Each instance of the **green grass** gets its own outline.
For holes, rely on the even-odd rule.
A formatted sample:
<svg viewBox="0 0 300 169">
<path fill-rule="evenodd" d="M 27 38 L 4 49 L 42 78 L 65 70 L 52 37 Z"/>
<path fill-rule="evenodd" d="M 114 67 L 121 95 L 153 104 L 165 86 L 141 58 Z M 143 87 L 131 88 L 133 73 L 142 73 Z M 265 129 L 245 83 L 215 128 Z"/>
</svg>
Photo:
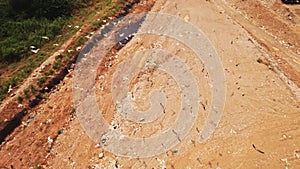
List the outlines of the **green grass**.
<svg viewBox="0 0 300 169">
<path fill-rule="evenodd" d="M 86 0 L 65 0 L 68 1 L 74 1 L 74 8 L 72 9 L 73 13 L 72 17 L 65 15 L 62 17 L 58 16 L 51 19 L 47 18 L 28 17 L 25 19 L 20 18 L 9 21 L 1 17 L 1 14 L 6 17 L 5 11 L 0 11 L 0 25 L 6 24 L 6 27 L 0 30 L 0 48 L 5 49 L 3 55 L 0 51 L 0 57 L 15 56 L 15 57 L 5 59 L 1 59 L 0 70 L 9 69 L 9 72 L 4 72 L 9 78 L 0 82 L 0 101 L 4 99 L 7 95 L 7 92 L 10 85 L 14 87 L 18 85 L 37 67 L 53 53 L 53 52 L 59 48 L 52 45 L 55 43 L 61 44 L 79 30 L 72 28 L 76 25 L 82 26 L 83 22 L 92 23 L 94 31 L 103 25 L 102 20 L 112 15 L 125 5 L 126 0 L 119 0 L 119 2 L 113 2 L 110 0 L 97 2 Z M 68 53 L 61 59 L 57 59 L 54 66 L 44 73 L 46 77 L 54 73 L 53 69 L 58 69 L 65 63 L 67 59 L 71 57 L 76 52 L 75 51 Z M 33 45 L 42 49 L 36 54 L 32 53 L 28 47 L 32 45 Z M 86 38 L 82 37 L 75 42 L 77 46 L 84 44 L 87 40 Z M 94 15 L 99 11 L 101 19 L 99 22 L 95 22 Z M 44 83 L 43 78 L 38 81 L 39 86 Z M 49 40 L 42 39 L 41 36 L 48 36 Z M 94 10 L 90 10 L 89 6 L 93 5 Z M 66 25 L 72 25 L 71 29 Z M 4 0 L 0 0 L 0 2 L 7 2 Z M 63 36 L 56 36 L 60 34 Z M 11 32 L 17 32 L 14 34 Z"/>
<path fill-rule="evenodd" d="M 31 93 L 36 94 L 37 93 L 37 89 L 34 87 L 35 86 L 31 84 L 30 87 Z"/>
<path fill-rule="evenodd" d="M 23 92 L 25 96 L 26 99 L 29 99 L 30 97 L 30 96 L 29 92 L 26 88 Z"/>
<path fill-rule="evenodd" d="M 43 85 L 45 81 L 46 83 L 47 77 L 44 76 L 42 77 L 38 80 L 37 84 L 40 88 L 42 85 L 42 83 Z"/>
<path fill-rule="evenodd" d="M 17 99 L 17 100 L 20 104 L 23 100 L 23 97 L 22 96 L 18 96 Z"/>
</svg>

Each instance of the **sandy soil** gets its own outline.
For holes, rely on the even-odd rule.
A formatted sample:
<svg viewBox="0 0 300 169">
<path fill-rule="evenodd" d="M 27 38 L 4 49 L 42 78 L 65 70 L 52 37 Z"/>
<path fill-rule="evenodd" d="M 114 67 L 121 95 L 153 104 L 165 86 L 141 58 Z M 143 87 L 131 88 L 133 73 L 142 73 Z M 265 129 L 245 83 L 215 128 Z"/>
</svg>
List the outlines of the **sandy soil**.
<svg viewBox="0 0 300 169">
<path fill-rule="evenodd" d="M 181 101 L 178 97 L 180 90 L 171 76 L 162 71 L 154 70 L 145 71 L 138 75 L 131 83 L 130 89 L 138 99 L 133 103 L 138 110 L 145 110 L 149 108 L 149 92 L 162 86 L 169 97 L 164 110 L 166 115 L 157 121 L 143 126 L 136 125 L 126 121 L 115 115 L 110 90 L 112 76 L 119 65 L 134 53 L 143 49 L 154 49 L 156 44 L 161 44 L 162 48 L 176 54 L 180 58 L 191 68 L 193 74 L 197 75 L 197 84 L 202 98 L 197 119 L 188 135 L 177 146 L 162 154 L 149 158 L 131 158 L 119 157 L 97 146 L 95 142 L 87 136 L 78 119 L 72 110 L 74 106 L 72 92 L 74 72 L 71 72 L 57 88 L 49 93 L 48 98 L 35 108 L 29 112 L 28 118 L 34 114 L 34 118 L 16 129 L 7 139 L 0 149 L 0 167 L 15 168 L 34 168 L 40 165 L 44 168 L 95 168 L 300 168 L 300 134 L 299 72 L 300 68 L 299 55 L 299 34 L 300 6 L 285 6 L 278 1 L 257 1 L 217 0 L 203 1 L 193 0 L 181 1 L 157 0 L 151 11 L 170 14 L 183 19 L 201 29 L 213 45 L 222 63 L 225 74 L 227 91 L 224 110 L 222 118 L 212 137 L 205 143 L 199 143 L 199 132 L 203 127 L 211 108 L 212 95 L 210 91 L 209 80 L 209 75 L 201 60 L 197 59 L 191 50 L 183 44 L 175 45 L 177 40 L 151 35 L 136 36 L 123 48 L 118 52 L 119 57 L 113 60 L 108 59 L 112 66 L 104 70 L 98 70 L 98 75 L 104 75 L 104 79 L 96 78 L 96 86 L 101 86 L 96 92 L 98 101 L 107 121 L 119 124 L 118 128 L 125 134 L 136 137 L 149 137 L 171 126 L 178 113 L 179 105 Z M 63 132 L 58 134 L 59 129 Z M 172 152 L 177 149 L 177 153 Z"/>
</svg>

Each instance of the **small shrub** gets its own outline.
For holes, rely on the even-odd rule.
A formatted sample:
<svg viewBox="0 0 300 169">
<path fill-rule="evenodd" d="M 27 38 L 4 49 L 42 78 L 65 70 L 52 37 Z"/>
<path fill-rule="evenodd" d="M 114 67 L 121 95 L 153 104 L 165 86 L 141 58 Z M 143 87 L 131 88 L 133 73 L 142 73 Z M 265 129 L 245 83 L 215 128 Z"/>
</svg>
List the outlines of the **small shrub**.
<svg viewBox="0 0 300 169">
<path fill-rule="evenodd" d="M 35 86 L 31 84 L 30 86 L 31 92 L 31 93 L 35 94 L 37 91 L 35 87 L 33 87 Z"/>
<path fill-rule="evenodd" d="M 84 44 L 86 40 L 82 37 L 79 37 L 76 42 L 75 46 L 80 46 Z"/>
<path fill-rule="evenodd" d="M 45 77 L 41 77 L 37 83 L 37 85 L 41 87 L 44 82 L 46 81 L 46 77 L 44 76 Z"/>
<path fill-rule="evenodd" d="M 56 61 L 57 62 L 54 62 L 52 67 L 54 68 L 52 69 L 59 69 L 62 63 L 60 62 L 62 61 Z"/>
<path fill-rule="evenodd" d="M 22 96 L 18 96 L 17 99 L 17 100 L 20 104 L 23 100 L 23 97 Z"/>
<path fill-rule="evenodd" d="M 74 108 L 72 108 L 70 113 L 71 115 L 75 113 L 76 111 L 76 109 Z"/>
<path fill-rule="evenodd" d="M 26 99 L 30 98 L 29 91 L 25 89 L 24 91 L 23 91 Z"/>
<path fill-rule="evenodd" d="M 5 98 L 4 94 L 0 94 L 0 101 L 1 101 Z"/>
<path fill-rule="evenodd" d="M 55 72 L 53 71 L 55 70 L 51 69 L 45 72 L 46 77 L 47 76 L 51 75 Z"/>
<path fill-rule="evenodd" d="M 54 58 L 57 60 L 59 60 L 63 58 L 63 55 L 60 54 Z"/>
</svg>

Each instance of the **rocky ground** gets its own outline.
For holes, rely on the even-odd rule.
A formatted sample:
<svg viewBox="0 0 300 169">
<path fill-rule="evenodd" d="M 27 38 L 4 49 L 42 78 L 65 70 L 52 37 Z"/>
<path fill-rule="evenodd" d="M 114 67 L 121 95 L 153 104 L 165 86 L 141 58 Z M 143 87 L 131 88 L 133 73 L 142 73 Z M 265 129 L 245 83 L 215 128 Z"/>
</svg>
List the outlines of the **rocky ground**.
<svg viewBox="0 0 300 169">
<path fill-rule="evenodd" d="M 201 96 L 201 101 L 198 107 L 199 112 L 195 122 L 187 136 L 175 146 L 161 154 L 148 158 L 131 158 L 118 156 L 100 147 L 86 134 L 75 112 L 73 99 L 74 71 L 70 72 L 51 92 L 47 93 L 44 100 L 37 106 L 29 110 L 21 125 L 15 129 L 13 133 L 7 137 L 0 147 L 0 168 L 98 168 L 300 168 L 300 131 L 299 127 L 300 97 L 299 91 L 300 83 L 300 52 L 299 48 L 300 36 L 300 5 L 284 5 L 280 0 L 255 0 L 251 1 L 231 0 L 208 0 L 204 1 L 190 0 L 185 1 L 173 0 L 156 0 L 151 10 L 153 12 L 166 13 L 180 18 L 186 22 L 194 25 L 203 32 L 209 40 L 219 56 L 226 79 L 226 97 L 224 110 L 219 124 L 211 137 L 205 142 L 199 142 L 199 135 L 212 108 L 211 75 L 205 65 L 186 44 L 180 43 L 174 39 L 156 35 L 137 35 L 120 50 L 107 56 L 100 65 L 97 72 L 96 87 L 97 101 L 105 119 L 116 126 L 117 130 L 133 137 L 151 137 L 170 127 L 177 117 L 181 102 L 180 95 L 180 89 L 173 77 L 163 71 L 152 69 L 148 69 L 135 76 L 128 87 L 136 99 L 132 102 L 138 110 L 145 111 L 151 107 L 149 93 L 156 88 L 164 91 L 167 96 L 166 104 L 162 106 L 165 114 L 155 122 L 143 125 L 139 125 L 126 121 L 114 113 L 115 107 L 112 101 L 111 88 L 113 76 L 120 65 L 125 61 L 132 58 L 134 54 L 145 49 L 163 49 L 177 56 L 184 61 L 196 78 L 196 83 L 199 87 L 198 92 Z M 151 6 L 152 1 L 141 1 L 140 5 L 131 13 L 136 13 L 145 6 Z M 160 26 L 165 27 L 171 23 L 165 22 Z"/>
</svg>

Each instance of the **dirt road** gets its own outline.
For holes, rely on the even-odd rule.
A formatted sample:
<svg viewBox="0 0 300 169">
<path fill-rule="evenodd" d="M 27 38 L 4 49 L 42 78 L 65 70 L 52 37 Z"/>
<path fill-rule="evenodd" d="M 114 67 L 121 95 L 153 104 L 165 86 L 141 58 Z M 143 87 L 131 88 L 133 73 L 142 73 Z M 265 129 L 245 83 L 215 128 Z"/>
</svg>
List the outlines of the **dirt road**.
<svg viewBox="0 0 300 169">
<path fill-rule="evenodd" d="M 35 116 L 28 124 L 19 126 L 1 147 L 0 153 L 1 157 L 0 166 L 20 168 L 35 167 L 39 165 L 45 168 L 94 168 L 300 168 L 300 134 L 299 72 L 300 68 L 299 59 L 299 6 L 286 6 L 277 1 L 251 1 L 243 3 L 236 0 L 214 0 L 207 1 L 189 0 L 185 1 L 175 0 L 157 0 L 151 11 L 155 12 L 169 14 L 197 27 L 207 38 L 215 50 L 222 65 L 221 69 L 225 75 L 226 97 L 221 118 L 212 135 L 207 141 L 201 142 L 200 137 L 211 111 L 214 110 L 212 86 L 212 75 L 205 62 L 197 57 L 195 53 L 188 45 L 166 36 L 138 34 L 117 53 L 103 61 L 97 71 L 96 82 L 96 100 L 105 119 L 111 126 L 115 130 L 136 138 L 147 138 L 157 135 L 173 126 L 179 115 L 182 100 L 181 95 L 183 87 L 168 72 L 155 69 L 146 69 L 135 75 L 128 85 L 133 99 L 132 104 L 140 111 L 145 111 L 151 108 L 151 91 L 160 90 L 167 96 L 164 104 L 158 105 L 156 111 L 163 111 L 162 116 L 150 123 L 141 125 L 128 120 L 114 111 L 118 109 L 113 102 L 112 91 L 114 84 L 115 73 L 126 59 L 140 67 L 139 60 L 134 60 L 134 56 L 149 57 L 149 53 L 138 53 L 146 49 L 163 49 L 176 56 L 188 66 L 195 79 L 198 90 L 194 92 L 201 98 L 198 107 L 198 114 L 186 137 L 178 139 L 179 143 L 158 155 L 147 158 L 132 158 L 118 156 L 110 152 L 108 148 L 101 149 L 87 134 L 73 110 L 73 97 L 74 72 L 70 73 L 56 89 L 49 93 L 48 98 L 28 113 Z M 281 11 L 289 11 L 293 19 L 286 19 L 287 15 Z M 163 23 L 162 28 L 174 23 L 170 21 Z M 120 144 L 115 146 L 116 149 L 124 147 Z M 186 118 L 180 118 L 179 122 L 184 122 Z M 274 19 L 279 24 L 273 25 Z M 147 18 L 143 24 L 147 24 Z M 280 22 L 282 27 L 278 27 Z"/>
</svg>

